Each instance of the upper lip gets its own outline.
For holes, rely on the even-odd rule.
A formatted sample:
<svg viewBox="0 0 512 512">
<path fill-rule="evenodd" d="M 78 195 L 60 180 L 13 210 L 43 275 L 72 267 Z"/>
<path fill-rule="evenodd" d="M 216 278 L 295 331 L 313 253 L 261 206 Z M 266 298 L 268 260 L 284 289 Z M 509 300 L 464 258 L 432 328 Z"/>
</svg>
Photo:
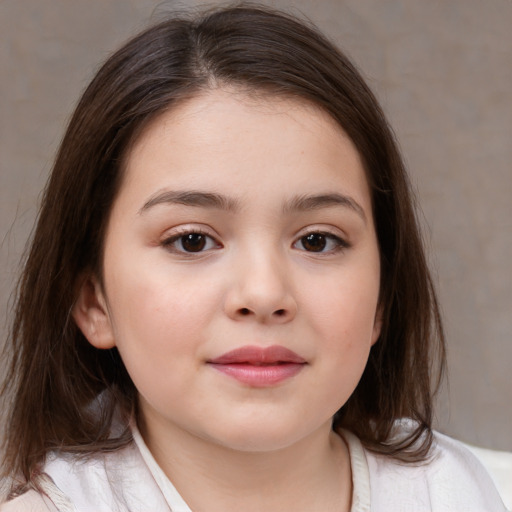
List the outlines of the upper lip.
<svg viewBox="0 0 512 512">
<path fill-rule="evenodd" d="M 250 364 L 259 365 L 285 363 L 290 363 L 303 364 L 307 361 L 291 350 L 282 346 L 274 345 L 266 347 L 252 346 L 253 345 L 240 347 L 223 354 L 216 358 L 208 360 L 209 363 L 216 364 Z"/>
</svg>

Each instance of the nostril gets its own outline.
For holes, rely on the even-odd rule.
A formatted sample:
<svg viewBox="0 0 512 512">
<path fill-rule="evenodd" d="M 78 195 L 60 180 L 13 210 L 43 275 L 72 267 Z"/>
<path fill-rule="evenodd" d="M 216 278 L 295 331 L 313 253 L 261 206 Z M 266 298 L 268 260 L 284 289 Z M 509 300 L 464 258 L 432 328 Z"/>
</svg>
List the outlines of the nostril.
<svg viewBox="0 0 512 512">
<path fill-rule="evenodd" d="M 285 313 L 286 313 L 284 309 L 281 309 L 277 310 L 273 313 L 277 316 L 281 316 L 280 317 L 285 315 Z"/>
<path fill-rule="evenodd" d="M 246 316 L 250 314 L 250 310 L 247 308 L 241 308 L 240 311 L 241 315 Z"/>
</svg>

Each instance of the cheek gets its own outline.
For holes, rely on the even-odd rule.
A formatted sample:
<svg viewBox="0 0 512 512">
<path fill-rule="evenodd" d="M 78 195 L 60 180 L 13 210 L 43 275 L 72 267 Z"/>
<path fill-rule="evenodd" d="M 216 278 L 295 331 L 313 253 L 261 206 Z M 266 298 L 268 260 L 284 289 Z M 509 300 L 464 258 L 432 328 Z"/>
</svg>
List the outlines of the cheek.
<svg viewBox="0 0 512 512">
<path fill-rule="evenodd" d="M 323 370 L 330 383 L 329 388 L 339 390 L 341 399 L 345 401 L 355 388 L 365 368 L 372 345 L 378 297 L 378 274 L 370 275 L 366 272 L 358 275 L 353 274 L 347 278 L 325 282 L 323 287 L 315 288 L 308 301 L 310 313 L 310 336 L 316 336 L 320 349 L 319 355 Z"/>
<path fill-rule="evenodd" d="M 335 339 L 342 337 L 347 343 L 371 341 L 375 321 L 379 290 L 378 283 L 378 274 L 374 276 L 361 273 L 347 278 L 333 279 L 329 280 L 311 290 L 310 296 L 307 301 L 318 329 L 327 334 L 330 333 L 335 335 Z"/>
<path fill-rule="evenodd" d="M 213 304 L 213 297 L 200 297 L 209 291 L 202 289 L 193 291 L 188 287 L 184 288 L 179 286 L 179 282 L 168 285 L 160 279 L 152 280 L 140 275 L 128 282 L 124 278 L 123 285 L 116 288 L 116 293 L 112 293 L 112 316 L 116 345 L 126 368 L 138 391 L 150 403 L 171 403 L 180 396 L 185 396 L 188 388 L 192 388 L 194 383 L 191 379 L 190 365 L 198 364 L 198 354 L 204 340 L 204 325 L 209 313 L 205 307 L 205 302 Z M 203 304 L 200 312 L 198 303 Z"/>
<path fill-rule="evenodd" d="M 129 371 L 131 366 L 134 371 L 144 373 L 165 364 L 179 366 L 180 359 L 188 357 L 197 350 L 202 341 L 201 332 L 204 336 L 204 326 L 215 312 L 219 302 L 215 292 L 217 286 L 204 286 L 204 280 L 197 276 L 184 276 L 177 272 L 170 273 L 167 269 L 156 266 L 139 266 L 136 271 L 128 272 L 119 264 L 115 271 L 111 272 L 107 292 L 116 344 Z"/>
</svg>

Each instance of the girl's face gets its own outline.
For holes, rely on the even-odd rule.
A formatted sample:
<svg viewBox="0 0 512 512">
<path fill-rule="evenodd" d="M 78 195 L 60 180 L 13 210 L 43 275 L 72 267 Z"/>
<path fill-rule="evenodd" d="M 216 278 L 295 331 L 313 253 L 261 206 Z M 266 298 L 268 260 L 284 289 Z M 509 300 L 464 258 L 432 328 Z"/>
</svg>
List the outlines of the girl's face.
<svg viewBox="0 0 512 512">
<path fill-rule="evenodd" d="M 101 349 L 116 346 L 139 393 L 141 415 L 150 440 L 172 432 L 237 450 L 266 451 L 288 446 L 323 429 L 329 430 L 333 414 L 345 403 L 357 385 L 380 330 L 378 303 L 380 274 L 379 257 L 368 184 L 357 150 L 339 126 L 326 114 L 302 101 L 271 98 L 252 99 L 240 91 L 214 90 L 188 101 L 155 119 L 138 140 L 127 157 L 124 180 L 112 210 L 105 241 L 103 288 L 92 278 L 85 283 L 73 315 L 90 342 Z"/>
</svg>

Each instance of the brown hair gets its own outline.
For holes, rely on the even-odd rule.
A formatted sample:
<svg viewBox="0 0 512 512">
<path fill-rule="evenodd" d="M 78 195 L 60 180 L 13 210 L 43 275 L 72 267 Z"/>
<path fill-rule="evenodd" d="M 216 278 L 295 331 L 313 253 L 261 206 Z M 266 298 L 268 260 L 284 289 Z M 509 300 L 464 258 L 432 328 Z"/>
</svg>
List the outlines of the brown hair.
<svg viewBox="0 0 512 512">
<path fill-rule="evenodd" d="M 2 393 L 14 391 L 6 438 L 5 473 L 18 474 L 28 480 L 51 449 L 87 453 L 118 448 L 131 441 L 128 428 L 113 435 L 111 430 L 115 408 L 127 419 L 136 405 L 136 392 L 116 349 L 100 350 L 91 347 L 70 317 L 80 278 L 88 270 L 101 277 L 102 245 L 107 221 L 122 175 L 122 160 L 132 142 L 151 119 L 184 99 L 224 83 L 271 95 L 291 96 L 313 103 L 329 113 L 349 135 L 361 155 L 370 184 L 382 266 L 381 298 L 383 325 L 379 341 L 373 346 L 365 372 L 352 396 L 335 416 L 333 428 L 349 428 L 372 450 L 418 461 L 426 457 L 431 443 L 432 391 L 438 385 L 444 361 L 444 340 L 437 302 L 427 266 L 407 176 L 395 140 L 377 101 L 351 62 L 308 23 L 264 7 L 242 5 L 207 12 L 197 17 L 175 17 L 150 28 L 134 38 L 107 60 L 85 91 L 71 119 L 43 197 L 38 222 L 17 291 L 17 301 L 8 347 L 12 363 Z M 405 416 L 416 421 L 407 437 L 393 441 L 392 429 L 396 420 Z M 440 371 L 433 380 L 433 368 Z"/>
</svg>

